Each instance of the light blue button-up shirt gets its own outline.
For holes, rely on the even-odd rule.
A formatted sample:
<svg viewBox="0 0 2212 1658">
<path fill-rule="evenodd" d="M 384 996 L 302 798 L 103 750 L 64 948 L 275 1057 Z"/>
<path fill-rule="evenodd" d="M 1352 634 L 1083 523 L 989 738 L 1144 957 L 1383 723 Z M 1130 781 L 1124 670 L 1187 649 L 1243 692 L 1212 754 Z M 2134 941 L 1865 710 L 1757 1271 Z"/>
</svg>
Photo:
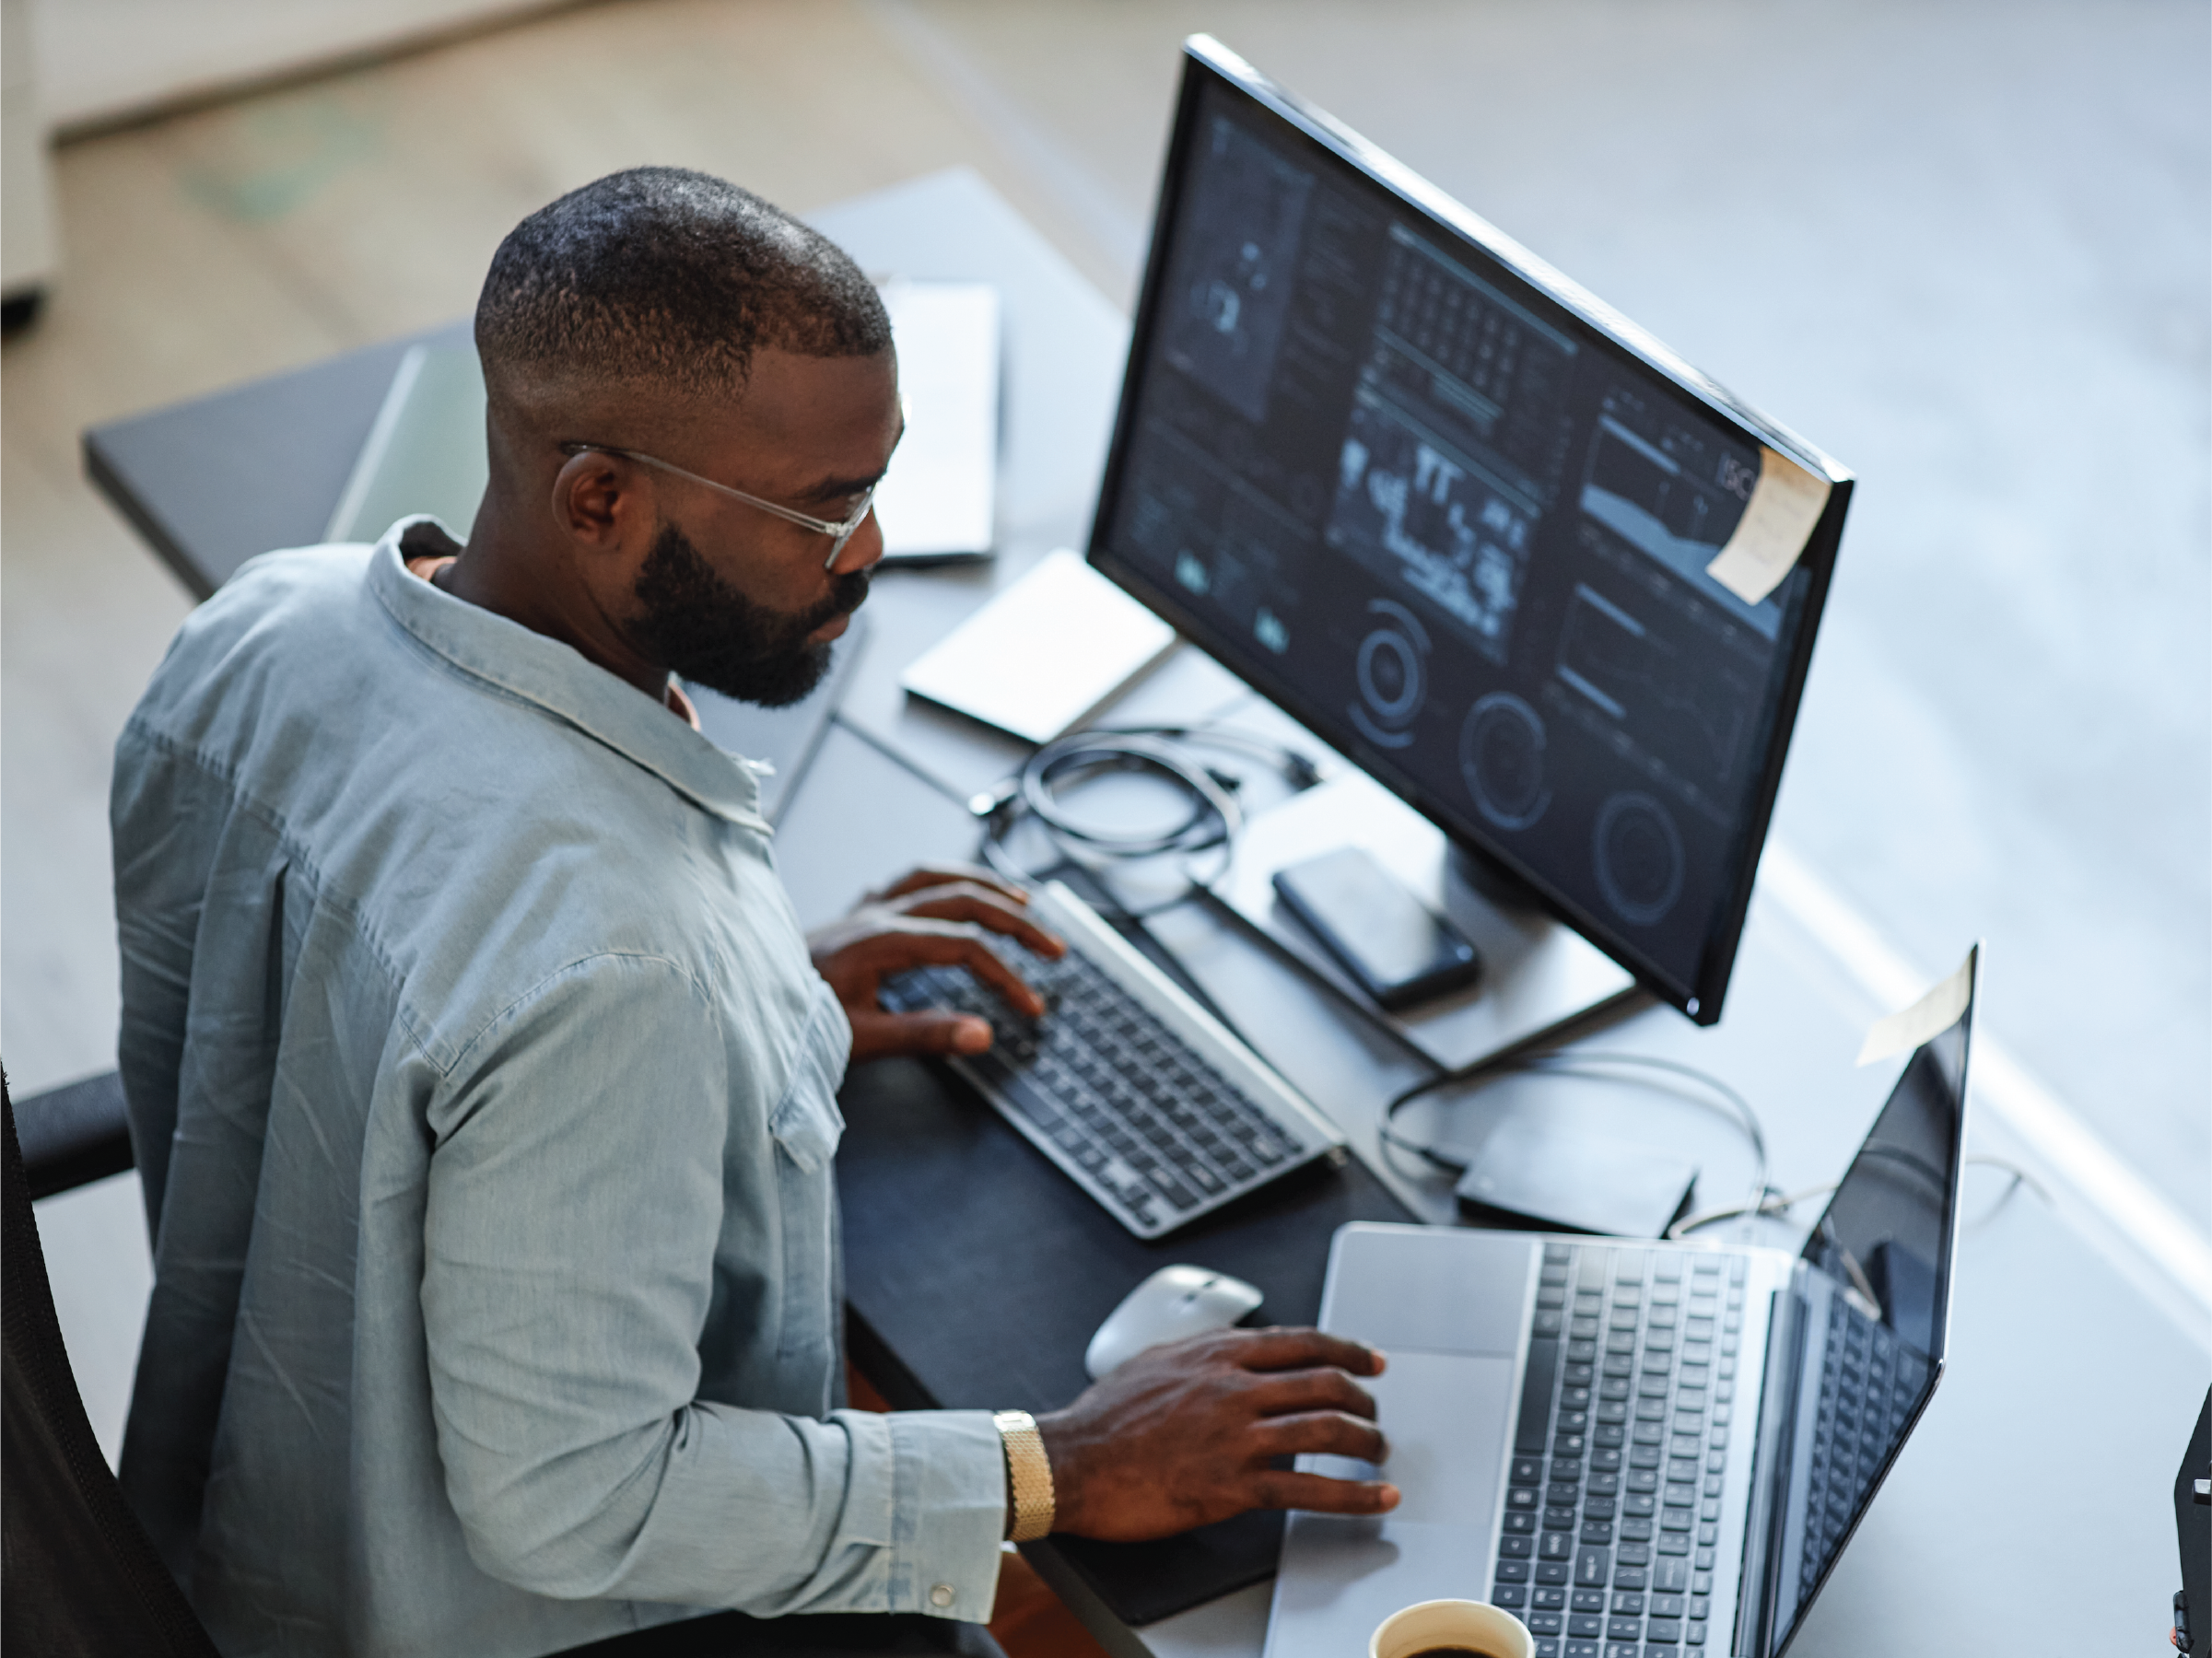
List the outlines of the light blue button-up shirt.
<svg viewBox="0 0 2212 1658">
<path fill-rule="evenodd" d="M 112 812 L 124 996 L 121 1063 L 154 1241 L 156 1278 L 123 1459 L 124 1489 L 227 1653 L 534 1656 L 695 1612 L 915 1611 L 982 1621 L 994 1595 L 1006 1497 L 1001 1442 L 985 1412 L 872 1414 L 842 1409 L 837 1220 L 831 1165 L 849 1028 L 810 957 L 775 867 L 754 774 L 670 712 L 567 647 L 433 588 L 403 564 L 400 525 L 379 544 L 276 553 L 250 564 L 185 624 L 118 744 Z"/>
</svg>

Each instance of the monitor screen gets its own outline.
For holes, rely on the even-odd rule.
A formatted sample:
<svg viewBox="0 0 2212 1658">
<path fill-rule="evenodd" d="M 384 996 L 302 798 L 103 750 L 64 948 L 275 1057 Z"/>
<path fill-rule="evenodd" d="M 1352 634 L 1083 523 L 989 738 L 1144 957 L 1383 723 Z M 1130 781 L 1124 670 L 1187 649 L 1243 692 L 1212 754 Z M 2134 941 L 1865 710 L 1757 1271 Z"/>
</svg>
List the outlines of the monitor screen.
<svg viewBox="0 0 2212 1658">
<path fill-rule="evenodd" d="M 1758 416 L 1390 159 L 1267 82 L 1211 41 L 1191 41 L 1121 405 L 1089 552 L 1094 565 L 1694 1019 L 1717 1020 L 1843 521 L 1850 481 L 1834 464 Z M 1752 500 L 1772 450 L 1827 486 L 1827 502 L 1788 575 L 1755 602 L 1708 573 Z"/>
</svg>

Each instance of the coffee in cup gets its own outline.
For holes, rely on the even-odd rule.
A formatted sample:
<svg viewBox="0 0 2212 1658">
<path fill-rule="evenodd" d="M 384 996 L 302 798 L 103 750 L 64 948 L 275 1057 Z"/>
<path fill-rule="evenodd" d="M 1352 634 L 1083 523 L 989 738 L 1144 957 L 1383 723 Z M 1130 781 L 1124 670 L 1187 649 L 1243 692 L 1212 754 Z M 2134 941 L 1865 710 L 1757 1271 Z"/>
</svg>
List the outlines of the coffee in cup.
<svg viewBox="0 0 2212 1658">
<path fill-rule="evenodd" d="M 1369 1658 L 1533 1658 L 1534 1643 L 1527 1626 L 1509 1613 L 1489 1604 L 1471 1600 L 1447 1599 L 1424 1602 L 1401 1609 L 1384 1621 L 1371 1637 Z"/>
</svg>

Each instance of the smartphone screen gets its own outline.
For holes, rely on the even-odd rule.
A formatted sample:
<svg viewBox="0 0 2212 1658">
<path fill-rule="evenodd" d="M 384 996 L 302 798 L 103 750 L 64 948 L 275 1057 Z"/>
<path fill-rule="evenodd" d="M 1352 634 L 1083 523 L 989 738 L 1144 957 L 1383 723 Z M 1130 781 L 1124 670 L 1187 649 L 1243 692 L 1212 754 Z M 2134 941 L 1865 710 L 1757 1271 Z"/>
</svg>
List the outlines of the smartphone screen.
<svg viewBox="0 0 2212 1658">
<path fill-rule="evenodd" d="M 1428 907 L 1364 850 L 1353 846 L 1278 870 L 1272 881 L 1285 905 L 1378 1005 L 1393 1011 L 1471 983 L 1481 971 L 1481 961 L 1472 944 L 1446 919 Z"/>
</svg>

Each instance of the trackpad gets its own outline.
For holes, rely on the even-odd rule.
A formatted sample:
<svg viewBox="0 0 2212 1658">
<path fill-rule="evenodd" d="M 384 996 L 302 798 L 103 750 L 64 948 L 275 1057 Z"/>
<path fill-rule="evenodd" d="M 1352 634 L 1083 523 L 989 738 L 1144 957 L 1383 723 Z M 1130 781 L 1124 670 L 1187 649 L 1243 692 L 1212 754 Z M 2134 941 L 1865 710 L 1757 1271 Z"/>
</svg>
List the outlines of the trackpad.
<svg viewBox="0 0 2212 1658">
<path fill-rule="evenodd" d="M 1490 1545 L 1487 1528 L 1417 1524 L 1391 1518 L 1359 1520 L 1302 1512 L 1292 1515 L 1286 1533 L 1264 1658 L 1363 1658 L 1374 1630 L 1395 1611 L 1423 1600 L 1447 1598 L 1486 1600 Z"/>
<path fill-rule="evenodd" d="M 1400 1351 L 1392 1355 L 1385 1374 L 1369 1382 L 1390 1453 L 1380 1472 L 1401 1490 L 1400 1507 L 1384 1518 L 1356 1520 L 1306 1513 L 1293 1515 L 1285 1538 L 1270 1626 L 1270 1658 L 1361 1652 L 1373 1628 L 1393 1609 L 1423 1599 L 1457 1596 L 1484 1599 L 1512 1400 L 1515 1362 L 1512 1359 Z M 1374 1477 L 1372 1465 L 1335 1456 L 1300 1459 L 1316 1472 L 1343 1477 Z"/>
</svg>

